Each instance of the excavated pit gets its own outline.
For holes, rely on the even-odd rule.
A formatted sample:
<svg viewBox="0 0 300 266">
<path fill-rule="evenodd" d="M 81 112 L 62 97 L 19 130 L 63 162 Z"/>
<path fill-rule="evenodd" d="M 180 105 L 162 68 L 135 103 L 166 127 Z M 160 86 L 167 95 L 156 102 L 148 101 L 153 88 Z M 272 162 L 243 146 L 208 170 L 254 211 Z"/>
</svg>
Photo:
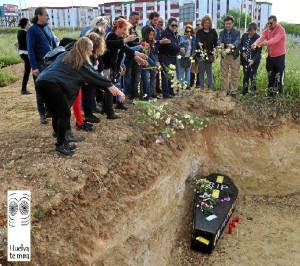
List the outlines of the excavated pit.
<svg viewBox="0 0 300 266">
<path fill-rule="evenodd" d="M 146 132 L 151 130 L 144 125 L 140 127 L 133 121 L 139 111 L 131 106 L 117 123 L 103 119 L 94 133 L 82 133 L 86 138 L 86 142 L 78 144 L 78 150 L 72 158 L 62 158 L 53 151 L 54 141 L 51 136 L 51 125 L 39 125 L 36 112 L 35 95 L 19 96 L 22 73 L 22 64 L 11 69 L 19 79 L 15 84 L 0 90 L 0 106 L 1 110 L 0 167 L 0 264 L 7 265 L 5 240 L 6 224 L 6 190 L 11 189 L 28 189 L 32 191 L 32 207 L 34 212 L 32 225 L 31 244 L 32 259 L 29 265 L 37 266 L 76 265 L 112 266 L 141 265 L 149 266 L 178 265 L 300 265 L 300 237 L 298 232 L 300 225 L 300 127 L 296 120 L 300 117 L 298 104 L 292 117 L 279 117 L 273 110 L 259 113 L 251 112 L 230 98 L 214 93 L 191 94 L 168 103 L 179 111 L 210 117 L 209 126 L 202 131 L 196 133 L 186 130 L 180 132 L 171 140 L 163 145 L 156 145 Z M 231 177 L 239 189 L 237 209 L 233 216 L 239 215 L 241 220 L 230 236 L 225 230 L 213 253 L 209 256 L 190 250 L 194 191 L 193 182 L 197 176 L 205 176 L 214 172 L 222 173 Z M 29 90 L 34 91 L 31 79 Z"/>
<path fill-rule="evenodd" d="M 208 128 L 191 141 L 177 162 L 167 174 L 159 176 L 151 188 L 134 197 L 128 197 L 123 200 L 135 202 L 135 207 L 119 219 L 113 230 L 114 234 L 102 244 L 101 248 L 88 261 L 93 265 L 200 265 L 204 263 L 208 265 L 251 265 L 264 265 L 267 261 L 268 265 L 297 265 L 300 261 L 300 256 L 297 251 L 300 243 L 300 237 L 296 231 L 300 224 L 299 200 L 300 179 L 298 175 L 300 168 L 300 147 L 299 128 L 284 126 L 276 130 L 270 130 L 267 134 L 259 130 L 247 131 L 231 129 L 226 130 L 213 126 Z M 212 172 L 218 172 L 230 175 L 240 190 L 236 214 L 241 217 L 241 221 L 234 230 L 233 235 L 228 234 L 226 228 L 212 256 L 190 251 L 190 240 L 192 227 L 193 199 L 194 193 L 192 188 L 195 177 L 206 175 Z"/>
</svg>

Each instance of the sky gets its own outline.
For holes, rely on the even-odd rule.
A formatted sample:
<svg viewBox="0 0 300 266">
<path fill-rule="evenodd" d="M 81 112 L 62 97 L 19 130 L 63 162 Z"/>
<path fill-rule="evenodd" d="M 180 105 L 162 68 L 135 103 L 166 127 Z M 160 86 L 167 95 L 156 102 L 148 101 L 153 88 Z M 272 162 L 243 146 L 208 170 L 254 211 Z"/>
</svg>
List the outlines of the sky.
<svg viewBox="0 0 300 266">
<path fill-rule="evenodd" d="M 86 1 L 78 0 L 63 0 L 65 1 L 59 0 L 0 0 L 0 5 L 7 4 L 12 4 L 16 5 L 21 6 L 21 8 L 27 7 L 48 6 L 68 6 L 77 5 L 82 5 L 83 1 L 86 6 L 97 6 L 102 3 L 107 2 L 112 2 L 118 0 L 84 0 Z M 300 23 L 300 17 L 299 13 L 300 1 L 298 0 L 261 0 L 261 2 L 266 1 L 272 3 L 272 13 L 278 17 L 278 21 L 285 21 L 295 23 Z"/>
</svg>

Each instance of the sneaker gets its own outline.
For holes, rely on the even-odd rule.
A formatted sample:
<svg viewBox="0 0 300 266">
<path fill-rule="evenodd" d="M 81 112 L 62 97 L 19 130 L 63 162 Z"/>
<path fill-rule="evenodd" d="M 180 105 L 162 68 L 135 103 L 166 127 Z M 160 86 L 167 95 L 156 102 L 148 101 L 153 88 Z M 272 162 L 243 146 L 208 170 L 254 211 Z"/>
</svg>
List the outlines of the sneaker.
<svg viewBox="0 0 300 266">
<path fill-rule="evenodd" d="M 69 145 L 65 143 L 59 146 L 56 146 L 55 149 L 57 151 L 64 155 L 69 156 L 74 154 L 74 151 L 70 148 L 73 148 L 73 146 L 74 145 L 70 146 Z"/>
<path fill-rule="evenodd" d="M 95 130 L 95 128 L 93 124 L 91 123 L 87 123 L 89 122 L 84 121 L 82 125 L 79 126 L 76 122 L 76 129 L 78 130 L 82 130 L 87 132 L 91 132 Z"/>
<path fill-rule="evenodd" d="M 117 101 L 116 109 L 126 110 L 125 111 L 127 110 L 127 107 L 124 106 L 124 103 L 118 102 Z"/>
<path fill-rule="evenodd" d="M 94 115 L 90 116 L 92 117 L 86 117 L 85 120 L 86 122 L 93 123 L 100 123 L 100 119 Z"/>
<path fill-rule="evenodd" d="M 121 118 L 122 117 L 114 113 L 113 114 L 109 114 L 107 115 L 107 119 L 112 119 L 112 120 Z"/>
<path fill-rule="evenodd" d="M 43 124 L 47 124 L 48 122 L 45 114 L 40 114 L 40 123 Z"/>
<path fill-rule="evenodd" d="M 67 143 L 72 142 L 81 142 L 85 140 L 85 137 L 81 136 L 75 136 L 71 130 L 67 131 L 65 136 L 66 140 Z"/>
<path fill-rule="evenodd" d="M 26 90 L 25 91 L 21 91 L 21 95 L 25 95 L 32 94 L 30 91 Z"/>
</svg>

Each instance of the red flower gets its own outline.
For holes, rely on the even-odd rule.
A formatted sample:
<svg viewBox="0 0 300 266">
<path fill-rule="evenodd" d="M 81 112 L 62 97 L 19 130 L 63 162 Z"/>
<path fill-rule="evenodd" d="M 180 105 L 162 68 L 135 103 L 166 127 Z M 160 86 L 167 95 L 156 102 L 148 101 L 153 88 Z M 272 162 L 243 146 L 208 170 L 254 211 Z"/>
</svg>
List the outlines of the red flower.
<svg viewBox="0 0 300 266">
<path fill-rule="evenodd" d="M 147 45 L 147 43 L 145 42 L 141 42 L 141 46 L 146 47 Z"/>
</svg>

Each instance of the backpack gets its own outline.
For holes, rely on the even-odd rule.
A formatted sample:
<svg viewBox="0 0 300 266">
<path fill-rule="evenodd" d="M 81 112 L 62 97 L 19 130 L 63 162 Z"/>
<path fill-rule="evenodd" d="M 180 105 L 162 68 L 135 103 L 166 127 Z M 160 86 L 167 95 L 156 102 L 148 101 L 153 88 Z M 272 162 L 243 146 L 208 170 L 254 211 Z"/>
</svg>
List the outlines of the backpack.
<svg viewBox="0 0 300 266">
<path fill-rule="evenodd" d="M 51 50 L 44 56 L 43 60 L 46 66 L 48 66 L 53 62 L 54 62 L 59 55 L 65 52 L 70 51 L 75 43 L 75 41 L 69 43 L 65 46 L 59 46 Z"/>
</svg>

